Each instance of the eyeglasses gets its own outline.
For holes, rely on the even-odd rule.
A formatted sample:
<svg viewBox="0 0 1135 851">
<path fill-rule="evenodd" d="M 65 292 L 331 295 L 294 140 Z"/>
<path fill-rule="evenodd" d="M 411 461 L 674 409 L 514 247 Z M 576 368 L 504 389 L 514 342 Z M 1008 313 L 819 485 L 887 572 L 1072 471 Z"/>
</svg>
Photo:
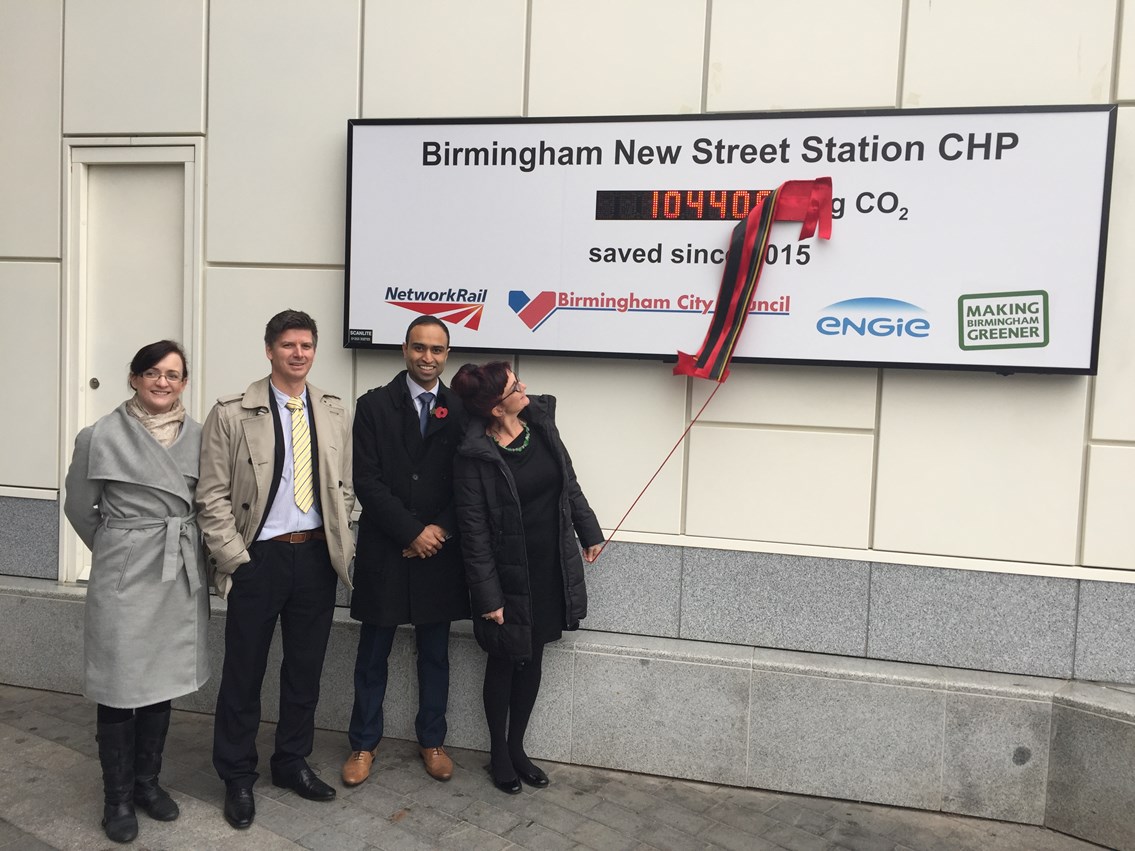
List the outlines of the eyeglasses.
<svg viewBox="0 0 1135 851">
<path fill-rule="evenodd" d="M 160 378 L 164 377 L 168 383 L 173 384 L 180 383 L 183 379 L 183 375 L 179 372 L 173 370 L 164 372 L 154 369 L 147 369 L 140 375 L 148 381 L 156 382 Z"/>
<path fill-rule="evenodd" d="M 522 392 L 521 382 L 518 378 L 513 386 L 505 393 L 501 397 L 493 406 L 498 405 L 504 402 L 511 395 Z"/>
</svg>

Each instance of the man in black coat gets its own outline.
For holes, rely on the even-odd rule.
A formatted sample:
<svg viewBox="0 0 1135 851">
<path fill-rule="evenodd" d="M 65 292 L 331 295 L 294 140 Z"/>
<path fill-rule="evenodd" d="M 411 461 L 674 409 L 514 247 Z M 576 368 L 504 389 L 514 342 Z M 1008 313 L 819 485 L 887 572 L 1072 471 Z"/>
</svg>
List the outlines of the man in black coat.
<svg viewBox="0 0 1135 851">
<path fill-rule="evenodd" d="M 353 430 L 355 494 L 361 509 L 350 617 L 361 622 L 354 678 L 354 700 L 349 732 L 351 752 L 341 771 L 344 784 L 356 786 L 368 777 L 383 730 L 383 703 L 387 682 L 387 661 L 398 624 L 414 624 L 420 704 L 414 725 L 426 771 L 437 780 L 449 780 L 454 766 L 444 749 L 449 681 L 448 651 L 450 622 L 470 616 L 452 493 L 452 461 L 466 421 L 461 401 L 439 381 L 449 352 L 449 333 L 443 322 L 432 316 L 420 316 L 409 325 L 403 347 L 406 368 L 387 385 L 370 391 L 357 400 Z"/>
</svg>

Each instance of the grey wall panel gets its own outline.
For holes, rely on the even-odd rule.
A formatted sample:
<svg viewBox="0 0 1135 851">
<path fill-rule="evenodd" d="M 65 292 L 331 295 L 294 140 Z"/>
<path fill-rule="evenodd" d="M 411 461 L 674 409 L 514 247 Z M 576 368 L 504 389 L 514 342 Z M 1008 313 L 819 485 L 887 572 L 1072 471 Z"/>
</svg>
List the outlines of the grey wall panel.
<svg viewBox="0 0 1135 851">
<path fill-rule="evenodd" d="M 870 563 L 772 554 L 686 548 L 683 567 L 682 638 L 856 656 L 866 653 L 867 612 Z"/>
<path fill-rule="evenodd" d="M 665 659 L 603 654 L 577 650 L 572 713 L 572 762 L 744 786 L 750 670 L 747 666 L 730 667 L 672 661 Z"/>
<path fill-rule="evenodd" d="M 871 658 L 904 660 L 917 663 L 1054 677 L 1070 677 L 1073 669 L 1077 582 L 1073 580 L 986 572 L 881 564 L 872 567 L 869 633 L 867 655 Z"/>
<path fill-rule="evenodd" d="M 1053 706 L 1053 741 L 1048 780 L 1048 799 L 1045 823 L 1047 827 L 1084 838 L 1109 848 L 1135 849 L 1135 820 L 1132 816 L 1131 803 L 1135 798 L 1135 725 L 1058 704 Z"/>
<path fill-rule="evenodd" d="M 1076 636 L 1075 675 L 1077 679 L 1113 682 L 1135 683 L 1135 584 L 1081 581 Z"/>
<path fill-rule="evenodd" d="M 56 599 L 33 596 L 0 594 L 0 647 L 5 648 L 0 655 L 0 682 L 27 687 L 80 694 L 83 686 L 83 627 L 84 599 L 79 596 L 72 599 Z"/>
<path fill-rule="evenodd" d="M 753 677 L 750 729 L 748 785 L 821 796 L 871 801 L 923 809 L 939 809 L 940 800 L 943 733 L 944 691 L 829 678 L 755 671 Z"/>
<path fill-rule="evenodd" d="M 59 506 L 57 501 L 8 497 L 0 497 L 0 574 L 33 578 L 56 579 L 58 575 Z"/>
<path fill-rule="evenodd" d="M 676 638 L 679 634 L 682 564 L 684 548 L 614 542 L 608 546 L 595 564 L 586 567 L 589 614 L 583 625 L 586 629 L 603 631 Z"/>
<path fill-rule="evenodd" d="M 1052 707 L 1051 700 L 1033 701 L 978 695 L 953 693 L 947 696 L 946 705 L 942 781 L 942 807 L 944 811 L 990 819 L 1013 820 L 1042 825 L 1044 819 Z"/>
</svg>

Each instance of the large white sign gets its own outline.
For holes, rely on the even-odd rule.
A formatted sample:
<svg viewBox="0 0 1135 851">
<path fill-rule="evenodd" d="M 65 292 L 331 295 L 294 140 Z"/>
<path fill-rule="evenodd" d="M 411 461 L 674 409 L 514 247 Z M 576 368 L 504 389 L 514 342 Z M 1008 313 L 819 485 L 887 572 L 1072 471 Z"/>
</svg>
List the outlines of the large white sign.
<svg viewBox="0 0 1135 851">
<path fill-rule="evenodd" d="M 774 224 L 764 270 L 734 357 L 740 361 L 1094 373 L 1096 364 L 1115 109 L 1084 107 L 633 118 L 410 121 L 349 121 L 346 346 L 384 348 L 400 344 L 408 321 L 425 312 L 447 321 L 453 345 L 468 350 L 662 357 L 698 350 L 710 325 L 731 232 L 761 195 L 788 180 L 833 179 L 833 239 L 797 241 L 799 223 Z"/>
</svg>

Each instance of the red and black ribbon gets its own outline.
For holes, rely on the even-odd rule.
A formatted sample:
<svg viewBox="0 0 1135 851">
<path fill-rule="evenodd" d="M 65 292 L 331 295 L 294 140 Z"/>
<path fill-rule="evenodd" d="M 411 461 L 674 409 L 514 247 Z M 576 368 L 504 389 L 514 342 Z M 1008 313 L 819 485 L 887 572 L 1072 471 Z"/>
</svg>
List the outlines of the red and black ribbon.
<svg viewBox="0 0 1135 851">
<path fill-rule="evenodd" d="M 745 323 L 764 263 L 773 221 L 799 221 L 803 222 L 799 239 L 805 239 L 818 233 L 821 238 L 830 240 L 832 220 L 832 185 L 829 177 L 808 181 L 786 181 L 774 192 L 756 204 L 745 219 L 734 228 L 713 316 L 706 338 L 696 356 L 678 352 L 678 362 L 673 371 L 677 375 L 689 375 L 723 382 L 729 375 L 728 366 Z"/>
</svg>

